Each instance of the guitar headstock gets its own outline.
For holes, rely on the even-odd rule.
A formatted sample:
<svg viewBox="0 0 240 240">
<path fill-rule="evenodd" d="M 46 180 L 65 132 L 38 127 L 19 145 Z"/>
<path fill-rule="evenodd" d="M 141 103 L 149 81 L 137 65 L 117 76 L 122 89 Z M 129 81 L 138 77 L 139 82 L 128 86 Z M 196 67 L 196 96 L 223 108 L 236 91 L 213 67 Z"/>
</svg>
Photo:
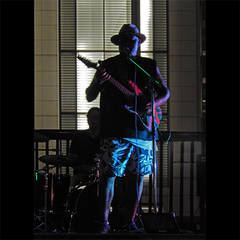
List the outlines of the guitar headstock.
<svg viewBox="0 0 240 240">
<path fill-rule="evenodd" d="M 80 55 L 78 55 L 77 58 L 81 61 L 89 68 L 91 68 L 89 67 L 97 69 L 98 65 L 98 63 L 94 63 L 90 61 L 90 60 L 85 58 Z"/>
</svg>

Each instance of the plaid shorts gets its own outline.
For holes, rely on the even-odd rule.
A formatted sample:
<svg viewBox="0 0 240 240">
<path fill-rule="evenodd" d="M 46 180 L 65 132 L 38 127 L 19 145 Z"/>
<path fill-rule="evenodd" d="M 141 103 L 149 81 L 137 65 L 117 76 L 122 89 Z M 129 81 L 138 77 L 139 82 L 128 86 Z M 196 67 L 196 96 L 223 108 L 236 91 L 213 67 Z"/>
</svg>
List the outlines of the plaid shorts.
<svg viewBox="0 0 240 240">
<path fill-rule="evenodd" d="M 125 171 L 126 170 L 136 174 L 139 167 L 139 174 L 140 176 L 152 174 L 153 170 L 153 157 L 152 150 L 145 149 L 138 147 L 139 151 L 137 151 L 137 147 L 129 141 L 125 139 L 107 138 L 102 139 L 100 144 L 102 159 L 101 163 L 101 167 L 102 173 L 106 173 L 110 176 L 122 177 Z"/>
</svg>

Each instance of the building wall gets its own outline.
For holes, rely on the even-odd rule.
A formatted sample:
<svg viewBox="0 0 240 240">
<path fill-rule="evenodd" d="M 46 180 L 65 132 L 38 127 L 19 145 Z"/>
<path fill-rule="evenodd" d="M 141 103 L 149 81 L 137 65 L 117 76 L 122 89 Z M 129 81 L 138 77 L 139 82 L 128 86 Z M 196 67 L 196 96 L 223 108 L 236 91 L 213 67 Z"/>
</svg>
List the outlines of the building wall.
<svg viewBox="0 0 240 240">
<path fill-rule="evenodd" d="M 169 54 L 169 87 L 171 94 L 169 101 L 170 109 L 170 127 L 171 131 L 185 131 L 194 132 L 201 131 L 201 95 L 201 81 L 198 71 L 200 71 L 199 64 L 199 50 L 198 9 L 197 0 L 187 1 L 173 0 L 169 0 Z M 173 211 L 179 217 L 180 203 L 180 143 L 174 143 L 173 168 Z M 189 193 L 190 179 L 189 171 L 190 163 L 190 143 L 185 142 L 184 161 L 183 166 L 184 170 L 183 197 L 184 216 L 189 216 L 190 212 L 190 191 Z M 193 168 L 194 170 L 194 178 L 193 182 L 194 190 L 194 211 L 198 208 L 199 198 L 197 195 L 197 179 L 196 168 L 197 154 L 201 154 L 201 143 L 194 143 L 195 151 Z M 165 211 L 168 210 L 169 195 L 168 188 L 164 189 L 163 203 L 165 207 Z M 199 211 L 197 211 L 195 216 L 199 216 Z"/>
<path fill-rule="evenodd" d="M 201 113 L 200 109 L 201 103 L 201 90 L 198 86 L 198 51 L 199 43 L 198 45 L 197 8 L 197 1 L 176 1 L 170 0 L 169 3 L 169 86 L 171 94 L 170 101 L 170 127 L 171 131 L 201 131 Z"/>
<path fill-rule="evenodd" d="M 35 129 L 59 129 L 59 62 L 58 31 L 58 0 L 34 0 L 34 29 L 35 51 Z"/>
</svg>

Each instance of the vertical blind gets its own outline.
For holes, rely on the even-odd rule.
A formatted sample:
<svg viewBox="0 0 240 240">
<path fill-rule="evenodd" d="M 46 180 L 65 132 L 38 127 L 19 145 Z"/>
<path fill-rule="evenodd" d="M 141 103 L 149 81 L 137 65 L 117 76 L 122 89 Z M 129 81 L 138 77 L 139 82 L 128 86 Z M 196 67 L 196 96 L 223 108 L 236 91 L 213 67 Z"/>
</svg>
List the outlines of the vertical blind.
<svg viewBox="0 0 240 240">
<path fill-rule="evenodd" d="M 167 85 L 168 78 L 167 59 L 167 0 L 140 0 L 140 12 L 132 11 L 132 0 L 60 0 L 59 28 L 60 38 L 60 122 L 60 129 L 84 129 L 88 128 L 86 114 L 91 107 L 99 106 L 99 97 L 91 103 L 87 102 L 85 92 L 91 81 L 95 72 L 95 69 L 88 68 L 80 61 L 75 57 L 79 54 L 95 62 L 106 59 L 117 54 L 118 54 L 118 47 L 111 43 L 110 39 L 112 35 L 117 34 L 122 25 L 126 23 L 131 23 L 133 17 L 131 14 L 139 15 L 140 23 L 139 30 L 147 37 L 145 42 L 140 46 L 140 55 L 144 57 L 148 57 L 156 59 L 161 73 Z M 167 131 L 168 110 L 167 103 L 161 106 L 163 113 L 162 120 L 160 126 L 160 131 Z M 164 185 L 168 185 L 167 152 L 167 146 L 164 149 Z"/>
<path fill-rule="evenodd" d="M 95 62 L 99 60 L 103 60 L 111 56 L 116 55 L 118 51 L 118 47 L 114 45 L 110 42 L 110 37 L 118 32 L 122 25 L 127 22 L 131 22 L 131 0 L 119 1 L 108 0 L 102 1 L 91 0 L 85 1 L 76 1 L 76 13 L 77 19 L 76 23 L 77 29 L 77 53 Z M 77 60 L 77 129 L 84 129 L 88 128 L 86 113 L 91 107 L 99 107 L 99 97 L 94 101 L 89 103 L 86 99 L 85 90 L 89 85 L 94 75 L 95 69 L 89 69 L 81 62 Z"/>
</svg>

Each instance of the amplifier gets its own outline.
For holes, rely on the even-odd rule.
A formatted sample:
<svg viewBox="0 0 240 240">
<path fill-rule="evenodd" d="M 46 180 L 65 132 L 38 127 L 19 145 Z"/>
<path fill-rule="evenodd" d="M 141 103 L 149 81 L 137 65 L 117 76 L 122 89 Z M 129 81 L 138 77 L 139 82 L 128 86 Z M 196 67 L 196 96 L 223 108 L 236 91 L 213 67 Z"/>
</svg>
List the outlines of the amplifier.
<svg viewBox="0 0 240 240">
<path fill-rule="evenodd" d="M 178 233 L 181 231 L 180 230 L 176 221 L 175 217 L 175 213 L 169 212 L 171 213 L 144 213 L 141 218 L 142 222 L 144 226 L 144 229 L 146 233 Z"/>
</svg>

